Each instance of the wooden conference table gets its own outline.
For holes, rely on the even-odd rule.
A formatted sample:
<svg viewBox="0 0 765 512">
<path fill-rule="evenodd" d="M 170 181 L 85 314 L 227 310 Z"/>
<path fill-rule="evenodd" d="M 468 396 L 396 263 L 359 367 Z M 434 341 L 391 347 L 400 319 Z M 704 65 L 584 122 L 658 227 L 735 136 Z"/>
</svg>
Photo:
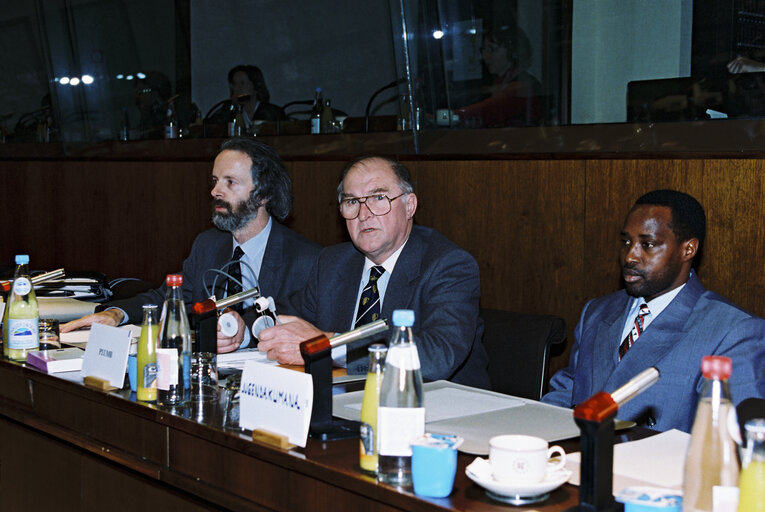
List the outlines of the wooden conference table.
<svg viewBox="0 0 765 512">
<path fill-rule="evenodd" d="M 54 510 L 166 510 L 374 510 L 462 510 L 477 511 L 522 510 L 563 511 L 578 503 L 577 488 L 567 484 L 553 492 L 547 501 L 528 507 L 514 507 L 491 500 L 482 489 L 466 477 L 464 469 L 475 457 L 461 454 L 453 493 L 446 499 L 426 499 L 378 482 L 360 472 L 358 464 L 358 439 L 326 442 L 309 439 L 306 447 L 287 451 L 252 441 L 249 436 L 219 427 L 220 411 L 190 407 L 172 413 L 135 402 L 128 390 L 105 393 L 3 359 L 0 363 L 0 509 L 9 511 Z"/>
</svg>

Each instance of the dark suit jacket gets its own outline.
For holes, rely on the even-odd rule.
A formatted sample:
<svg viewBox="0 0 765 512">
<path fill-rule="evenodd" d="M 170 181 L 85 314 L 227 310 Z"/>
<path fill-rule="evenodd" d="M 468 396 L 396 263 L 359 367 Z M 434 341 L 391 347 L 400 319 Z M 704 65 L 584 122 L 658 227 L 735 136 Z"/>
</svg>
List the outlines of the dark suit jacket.
<svg viewBox="0 0 765 512">
<path fill-rule="evenodd" d="M 415 225 L 392 273 L 383 300 L 382 317 L 390 320 L 394 309 L 412 309 L 415 314 L 414 333 L 416 337 L 423 378 L 427 380 L 447 379 L 459 383 L 485 388 L 490 387 L 487 370 L 488 359 L 481 341 L 484 326 L 478 316 L 480 289 L 479 269 L 473 257 L 433 229 Z M 294 313 L 325 331 L 344 332 L 351 328 L 365 257 L 350 242 L 325 248 L 321 253 L 306 287 L 294 296 L 291 302 Z M 362 350 L 357 350 L 355 344 L 348 345 L 348 373 L 363 373 L 367 364 L 367 351 L 363 347 L 374 341 L 387 342 L 390 331 L 373 340 L 361 340 Z"/>
<path fill-rule="evenodd" d="M 624 290 L 590 301 L 585 307 L 575 331 L 575 344 L 572 349 L 569 366 L 554 375 L 550 383 L 550 392 L 542 398 L 543 402 L 569 407 L 581 402 L 598 391 L 611 392 L 648 367 L 655 366 L 662 375 L 657 383 L 621 407 L 617 414 L 620 419 L 642 422 L 650 418 L 655 419 L 654 429 L 663 431 L 674 428 L 690 432 L 703 379 L 700 371 L 702 356 L 717 355 L 731 357 L 734 370 L 728 384 L 735 404 L 749 397 L 765 396 L 765 320 L 750 314 L 713 292 L 705 290 L 693 272 L 685 287 L 649 326 L 619 362 L 618 347 L 631 299 Z"/>
<path fill-rule="evenodd" d="M 321 247 L 273 220 L 262 263 L 259 278 L 260 291 L 263 296 L 272 296 L 276 302 L 278 314 L 288 295 L 299 289 L 304 285 Z M 205 289 L 205 283 L 210 288 L 217 273 L 205 272 L 209 269 L 219 269 L 231 259 L 233 248 L 232 234 L 213 228 L 202 233 L 196 237 L 190 254 L 183 264 L 183 290 L 184 301 L 188 307 L 209 297 Z M 119 307 L 128 314 L 128 321 L 132 323 L 141 323 L 142 304 L 156 304 L 161 306 L 165 298 L 166 286 L 164 283 L 161 287 L 138 295 L 133 298 L 105 303 L 101 309 L 108 307 Z M 225 277 L 218 275 L 215 294 L 219 298 L 225 297 Z M 249 320 L 246 313 L 245 320 Z"/>
</svg>

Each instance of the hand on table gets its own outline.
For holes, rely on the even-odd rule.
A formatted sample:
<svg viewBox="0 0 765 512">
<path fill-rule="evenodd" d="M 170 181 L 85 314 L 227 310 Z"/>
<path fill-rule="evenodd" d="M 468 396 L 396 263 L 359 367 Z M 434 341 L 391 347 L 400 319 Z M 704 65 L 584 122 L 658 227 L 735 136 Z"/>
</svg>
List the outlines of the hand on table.
<svg viewBox="0 0 765 512">
<path fill-rule="evenodd" d="M 299 343 L 323 334 L 330 339 L 335 333 L 323 332 L 308 322 L 295 316 L 280 315 L 279 319 L 283 323 L 263 330 L 259 334 L 258 351 L 266 353 L 269 359 L 275 360 L 281 364 L 296 365 L 302 365 L 304 362 L 299 350 Z"/>
<path fill-rule="evenodd" d="M 60 328 L 60 333 L 64 333 L 83 328 L 88 328 L 93 324 L 98 323 L 113 326 L 119 326 L 122 322 L 124 318 L 123 312 L 119 309 L 114 308 L 88 315 L 61 325 Z"/>
</svg>

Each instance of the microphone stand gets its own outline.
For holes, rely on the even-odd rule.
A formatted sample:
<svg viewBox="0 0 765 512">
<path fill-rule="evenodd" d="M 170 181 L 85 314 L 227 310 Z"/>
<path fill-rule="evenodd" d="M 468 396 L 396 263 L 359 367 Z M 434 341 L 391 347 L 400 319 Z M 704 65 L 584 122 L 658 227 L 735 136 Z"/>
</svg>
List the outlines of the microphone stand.
<svg viewBox="0 0 765 512">
<path fill-rule="evenodd" d="M 365 133 L 369 133 L 369 122 L 371 107 L 375 98 L 381 93 L 386 90 L 398 86 L 406 81 L 405 77 L 400 79 L 397 79 L 392 82 L 387 84 L 375 91 L 369 100 L 366 106 L 365 113 Z"/>
<path fill-rule="evenodd" d="M 358 422 L 332 419 L 332 365 L 331 350 L 335 348 L 389 329 L 386 319 L 381 319 L 336 336 L 330 339 L 322 334 L 300 344 L 300 351 L 305 363 L 305 372 L 311 374 L 313 383 L 314 393 L 313 406 L 310 419 L 309 436 L 324 441 L 330 441 L 357 437 L 359 433 L 359 427 Z"/>
<path fill-rule="evenodd" d="M 598 392 L 574 408 L 574 419 L 580 430 L 581 459 L 580 466 L 579 507 L 569 510 L 600 512 L 609 512 L 618 510 L 613 494 L 613 459 L 614 433 L 614 419 L 620 407 L 658 381 L 661 373 L 654 367 L 649 367 L 612 393 Z"/>
</svg>

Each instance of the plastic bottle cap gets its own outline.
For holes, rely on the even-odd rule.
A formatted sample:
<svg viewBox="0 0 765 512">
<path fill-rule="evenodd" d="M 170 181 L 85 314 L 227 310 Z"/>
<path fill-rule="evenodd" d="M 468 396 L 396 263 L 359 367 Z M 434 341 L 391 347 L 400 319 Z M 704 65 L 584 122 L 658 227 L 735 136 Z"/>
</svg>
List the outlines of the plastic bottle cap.
<svg viewBox="0 0 765 512">
<path fill-rule="evenodd" d="M 17 265 L 22 264 L 28 264 L 29 262 L 29 256 L 25 254 L 21 255 L 16 255 L 15 258 L 15 262 Z"/>
<path fill-rule="evenodd" d="M 401 309 L 398 310 L 394 310 L 392 317 L 393 324 L 398 327 L 412 327 L 414 323 L 415 318 L 413 310 Z"/>
<path fill-rule="evenodd" d="M 729 357 L 719 356 L 703 356 L 701 368 L 703 376 L 708 379 L 728 379 L 732 372 L 732 361 Z"/>
<path fill-rule="evenodd" d="M 183 276 L 180 274 L 168 274 L 166 278 L 166 284 L 169 286 L 181 286 L 183 282 Z"/>
</svg>

